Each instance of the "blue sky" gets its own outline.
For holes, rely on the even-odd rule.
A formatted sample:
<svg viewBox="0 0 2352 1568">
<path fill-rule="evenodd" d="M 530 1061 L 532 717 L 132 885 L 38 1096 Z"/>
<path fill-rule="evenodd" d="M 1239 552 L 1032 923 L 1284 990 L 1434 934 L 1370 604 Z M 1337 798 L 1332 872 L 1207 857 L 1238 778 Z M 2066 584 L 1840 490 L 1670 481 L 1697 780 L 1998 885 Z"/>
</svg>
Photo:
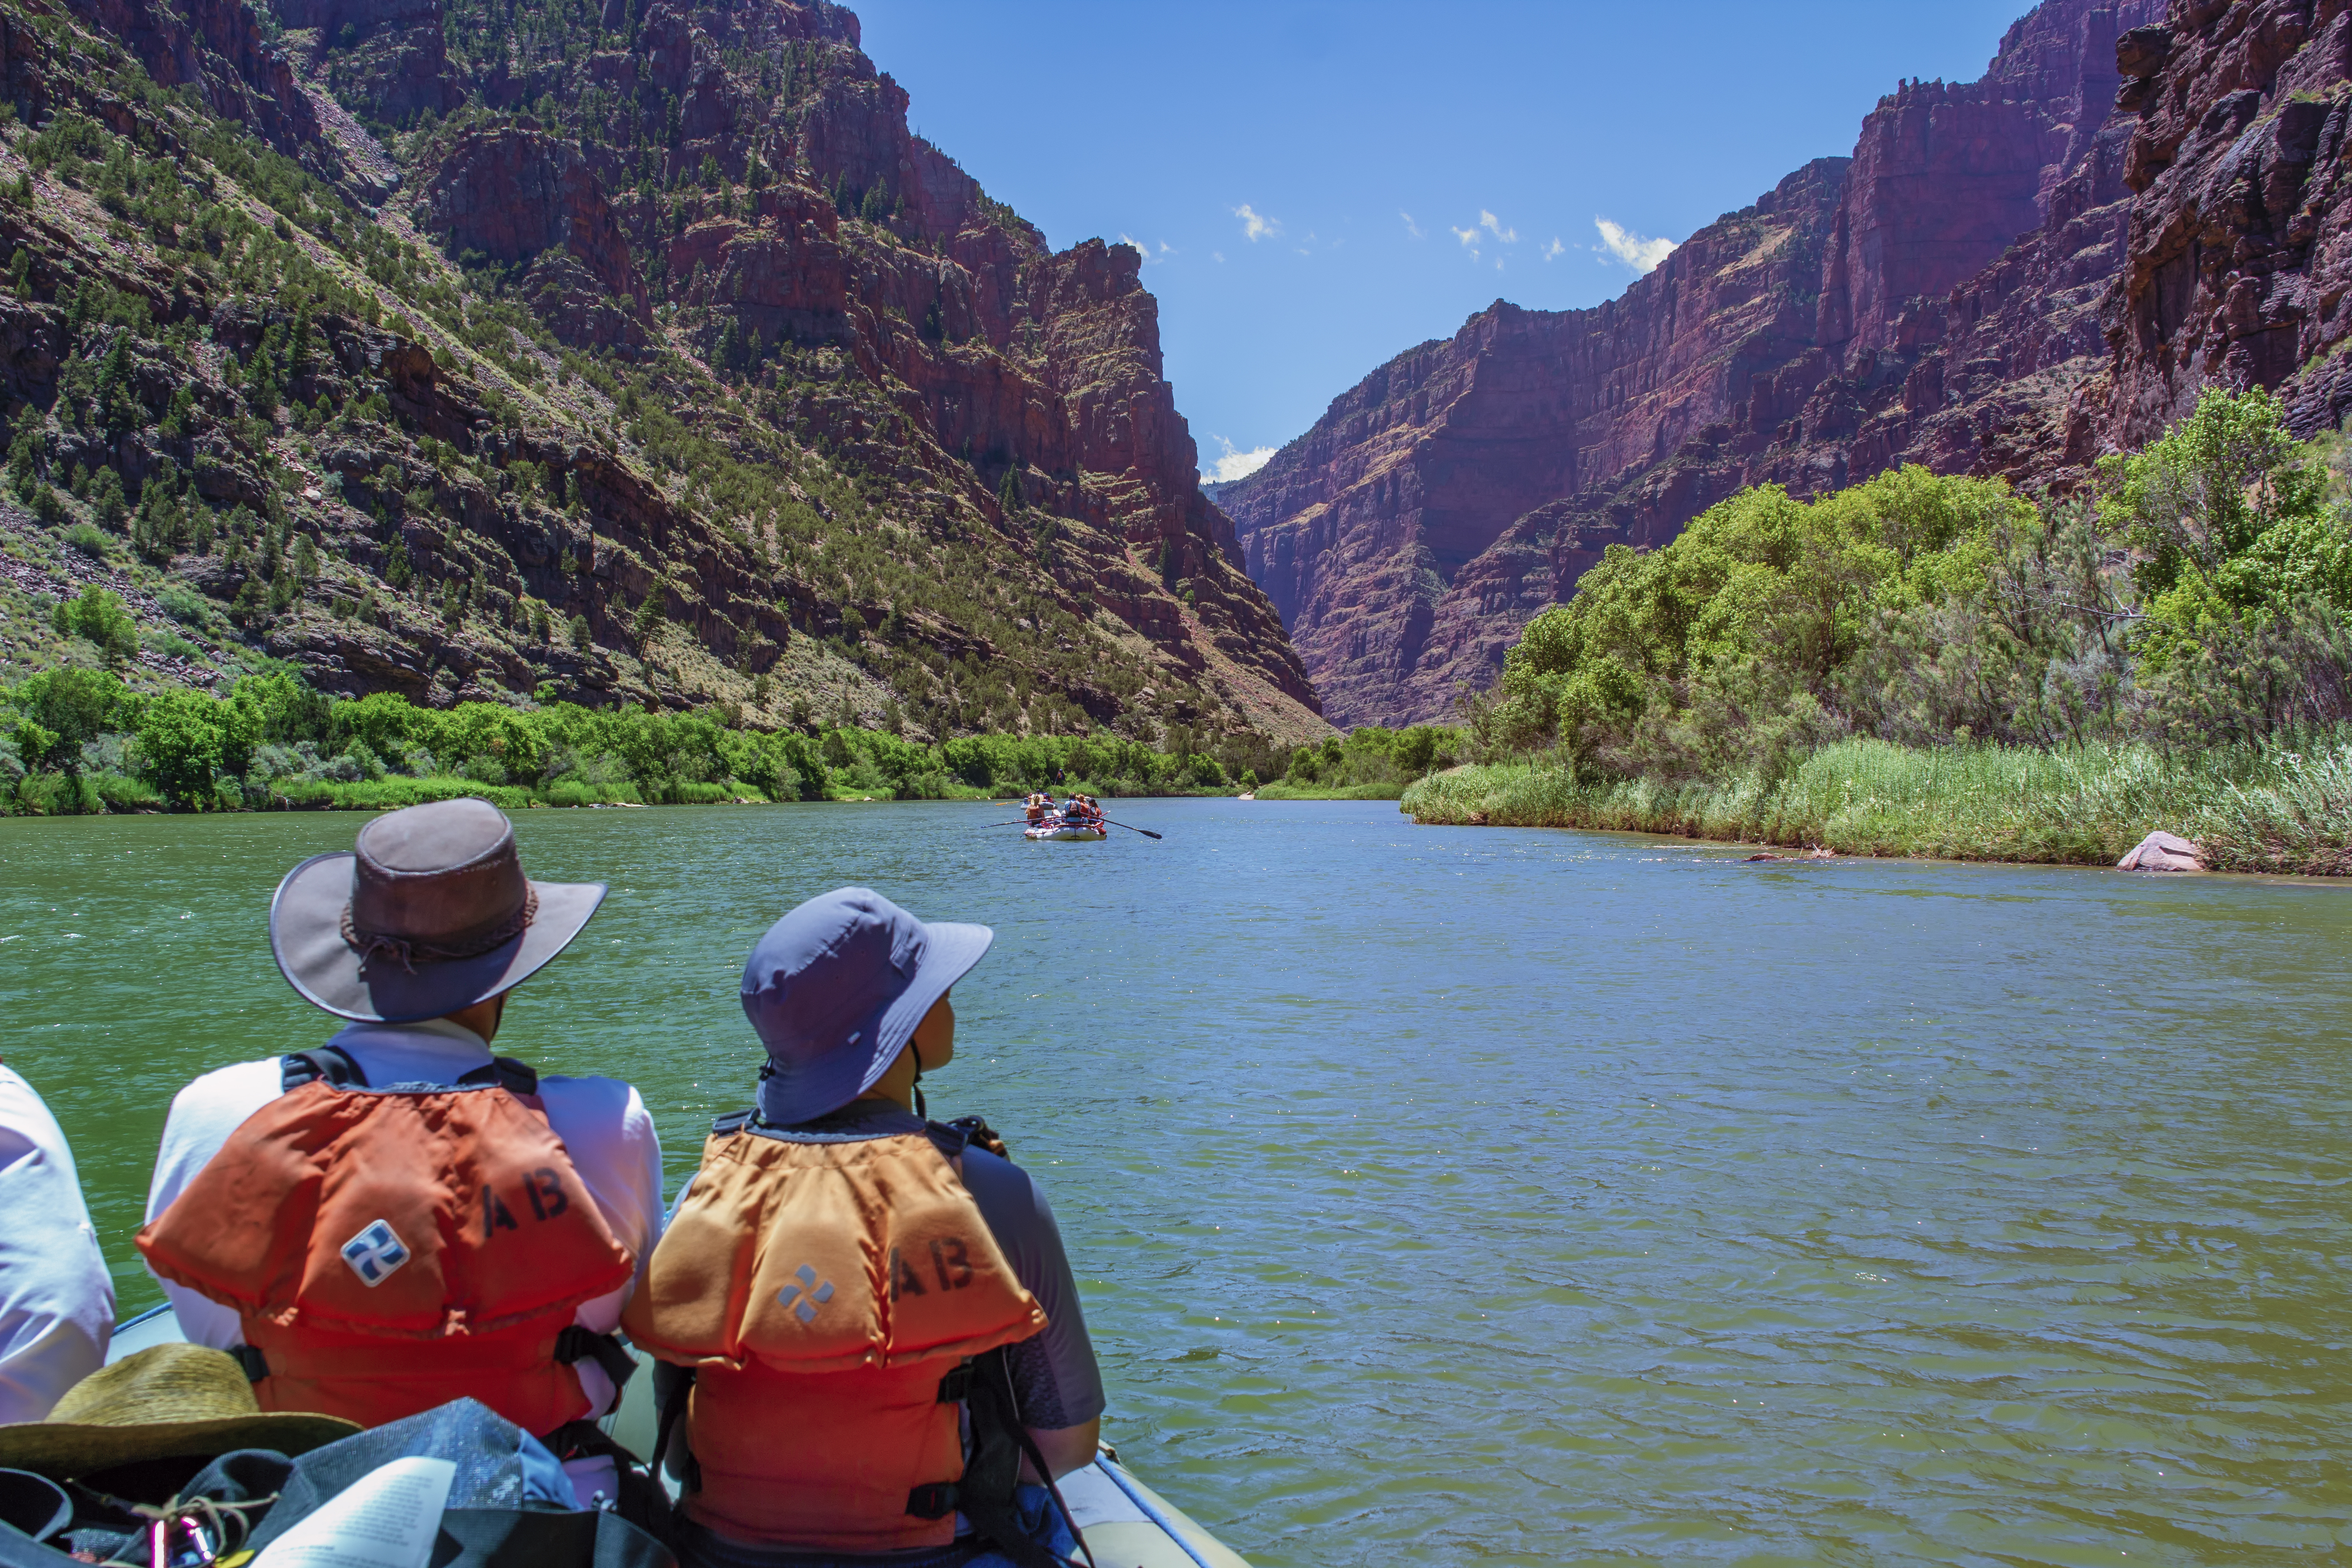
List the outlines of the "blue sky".
<svg viewBox="0 0 2352 1568">
<path fill-rule="evenodd" d="M 1617 295 L 1670 242 L 1755 198 L 1811 157 L 1850 153 L 1862 117 L 1903 78 L 1974 80 L 2028 0 L 1549 0 L 1119 3 L 1116 0 L 854 0 L 868 55 L 910 93 L 912 124 L 1063 247 L 1089 237 L 1130 238 L 1147 250 L 1146 282 L 1160 300 L 1167 370 L 1208 466 L 1223 454 L 1278 447 L 1319 418 L 1330 399 L 1405 347 L 1450 333 L 1498 296 L 1531 309 L 1588 306 Z"/>
</svg>

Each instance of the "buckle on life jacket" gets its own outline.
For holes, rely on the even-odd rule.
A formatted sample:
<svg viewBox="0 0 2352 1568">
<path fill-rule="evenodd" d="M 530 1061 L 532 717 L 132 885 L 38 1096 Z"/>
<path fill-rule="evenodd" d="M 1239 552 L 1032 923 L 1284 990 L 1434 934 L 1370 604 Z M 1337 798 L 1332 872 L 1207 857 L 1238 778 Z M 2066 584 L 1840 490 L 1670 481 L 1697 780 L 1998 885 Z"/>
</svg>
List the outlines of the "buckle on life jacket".
<svg viewBox="0 0 2352 1568">
<path fill-rule="evenodd" d="M 937 1402 L 942 1404 L 962 1403 L 968 1396 L 972 1378 L 972 1366 L 969 1361 L 948 1372 L 940 1382 Z"/>
<path fill-rule="evenodd" d="M 263 1353 L 258 1348 L 249 1345 L 240 1344 L 230 1348 L 226 1353 L 236 1360 L 250 1383 L 257 1383 L 269 1376 L 269 1370 Z"/>
<path fill-rule="evenodd" d="M 959 1489 L 954 1482 L 920 1484 L 910 1490 L 906 1511 L 910 1516 L 926 1520 L 935 1520 L 946 1517 L 956 1510 L 959 1499 Z"/>
<path fill-rule="evenodd" d="M 591 1358 L 605 1372 L 616 1393 L 624 1387 L 638 1368 L 635 1355 L 612 1334 L 596 1332 L 576 1323 L 565 1327 L 556 1337 L 553 1359 L 566 1366 Z"/>
</svg>

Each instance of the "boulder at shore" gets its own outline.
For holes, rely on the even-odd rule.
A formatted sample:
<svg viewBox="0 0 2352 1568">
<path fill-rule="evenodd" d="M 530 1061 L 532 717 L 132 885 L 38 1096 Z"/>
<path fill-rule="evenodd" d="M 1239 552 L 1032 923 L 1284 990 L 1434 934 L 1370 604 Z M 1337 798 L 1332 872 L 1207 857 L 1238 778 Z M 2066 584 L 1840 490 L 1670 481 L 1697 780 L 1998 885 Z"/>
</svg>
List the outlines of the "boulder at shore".
<svg viewBox="0 0 2352 1568">
<path fill-rule="evenodd" d="M 2174 834 L 2159 830 L 2151 833 L 2117 863 L 2118 868 L 2128 870 L 2157 871 L 2196 871 L 2204 869 L 2200 852 L 2195 844 Z"/>
</svg>

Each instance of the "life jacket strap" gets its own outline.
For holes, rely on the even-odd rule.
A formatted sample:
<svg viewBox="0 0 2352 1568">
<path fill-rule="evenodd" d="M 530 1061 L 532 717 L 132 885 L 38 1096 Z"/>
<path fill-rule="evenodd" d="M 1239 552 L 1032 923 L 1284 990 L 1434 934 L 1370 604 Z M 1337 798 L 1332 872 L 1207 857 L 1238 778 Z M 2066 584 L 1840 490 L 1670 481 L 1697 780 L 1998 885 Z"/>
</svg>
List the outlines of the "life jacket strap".
<svg viewBox="0 0 2352 1568">
<path fill-rule="evenodd" d="M 281 1058 L 281 1092 L 289 1092 L 310 1082 L 323 1079 L 337 1089 L 363 1089 L 369 1087 L 365 1073 L 347 1052 L 332 1045 L 288 1055 Z"/>
<path fill-rule="evenodd" d="M 332 1045 L 288 1055 L 281 1058 L 281 1092 L 289 1092 L 307 1083 L 322 1079 L 340 1089 L 364 1089 L 371 1087 L 366 1075 L 349 1053 Z M 534 1068 L 512 1058 L 497 1057 L 489 1063 L 457 1077 L 452 1087 L 462 1089 L 495 1086 L 521 1098 L 536 1094 L 539 1076 Z"/>
<path fill-rule="evenodd" d="M 936 1482 L 918 1486 L 910 1490 L 906 1512 L 912 1517 L 927 1520 L 938 1520 L 956 1511 L 959 1501 L 959 1487 L 953 1482 Z"/>
<path fill-rule="evenodd" d="M 263 1352 L 257 1347 L 245 1344 L 231 1347 L 227 1353 L 236 1360 L 250 1383 L 259 1383 L 269 1375 L 269 1369 Z"/>
<path fill-rule="evenodd" d="M 937 1402 L 942 1404 L 956 1404 L 963 1402 L 969 1394 L 972 1378 L 972 1363 L 967 1361 L 943 1375 L 939 1387 Z"/>
<path fill-rule="evenodd" d="M 613 1334 L 596 1332 L 576 1323 L 565 1327 L 556 1337 L 554 1358 L 559 1363 L 569 1365 L 583 1360 L 593 1360 L 604 1370 L 618 1394 L 638 1369 L 635 1355 Z"/>
<path fill-rule="evenodd" d="M 712 1124 L 711 1137 L 730 1137 L 740 1131 L 756 1116 L 756 1109 L 752 1108 L 729 1113 L 716 1119 Z"/>
</svg>

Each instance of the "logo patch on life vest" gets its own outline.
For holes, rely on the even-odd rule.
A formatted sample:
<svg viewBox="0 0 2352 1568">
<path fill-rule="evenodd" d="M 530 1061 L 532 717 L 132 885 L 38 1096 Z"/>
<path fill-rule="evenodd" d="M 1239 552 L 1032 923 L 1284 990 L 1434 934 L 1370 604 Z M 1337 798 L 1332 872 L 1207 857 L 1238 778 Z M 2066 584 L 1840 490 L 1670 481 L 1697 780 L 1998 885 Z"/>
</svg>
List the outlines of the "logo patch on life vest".
<svg viewBox="0 0 2352 1568">
<path fill-rule="evenodd" d="M 779 1294 L 779 1304 L 789 1307 L 803 1325 L 814 1321 L 818 1307 L 829 1301 L 835 1293 L 835 1288 L 829 1280 L 818 1285 L 815 1270 L 804 1263 L 794 1272 L 800 1285 L 786 1285 Z"/>
<path fill-rule="evenodd" d="M 340 1250 L 341 1258 L 365 1285 L 373 1289 L 410 1259 L 411 1254 L 386 1221 L 380 1219 L 368 1226 L 344 1244 Z"/>
</svg>

